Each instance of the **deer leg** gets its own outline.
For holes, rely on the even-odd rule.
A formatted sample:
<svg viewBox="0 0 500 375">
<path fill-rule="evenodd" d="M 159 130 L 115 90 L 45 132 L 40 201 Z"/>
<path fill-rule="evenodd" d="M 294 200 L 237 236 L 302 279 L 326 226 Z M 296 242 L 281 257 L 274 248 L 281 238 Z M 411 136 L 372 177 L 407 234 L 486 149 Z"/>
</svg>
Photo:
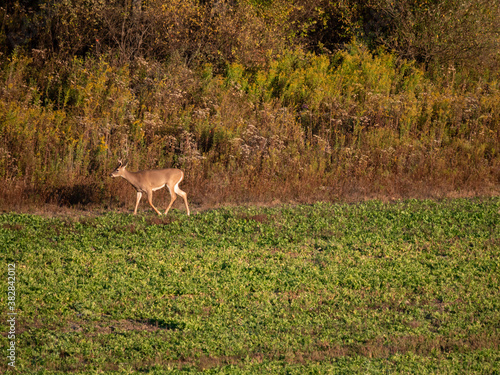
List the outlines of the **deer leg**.
<svg viewBox="0 0 500 375">
<path fill-rule="evenodd" d="M 158 215 L 162 215 L 161 214 L 156 208 L 153 204 L 152 201 L 152 197 L 153 193 L 152 191 L 148 191 L 147 194 L 148 201 L 151 206 L 156 212 Z"/>
<path fill-rule="evenodd" d="M 175 193 L 176 193 L 182 197 L 184 201 L 188 217 L 190 214 L 190 212 L 187 199 L 187 194 L 179 188 L 178 183 L 174 188 Z"/>
<path fill-rule="evenodd" d="M 137 193 L 135 209 L 134 210 L 134 215 L 136 215 L 138 206 L 142 196 L 142 192 L 138 191 Z"/>
<path fill-rule="evenodd" d="M 177 198 L 175 192 L 171 191 L 170 187 L 167 185 L 171 198 L 170 204 L 168 206 L 165 212 L 165 215 L 167 215 L 169 210 L 176 199 Z"/>
</svg>

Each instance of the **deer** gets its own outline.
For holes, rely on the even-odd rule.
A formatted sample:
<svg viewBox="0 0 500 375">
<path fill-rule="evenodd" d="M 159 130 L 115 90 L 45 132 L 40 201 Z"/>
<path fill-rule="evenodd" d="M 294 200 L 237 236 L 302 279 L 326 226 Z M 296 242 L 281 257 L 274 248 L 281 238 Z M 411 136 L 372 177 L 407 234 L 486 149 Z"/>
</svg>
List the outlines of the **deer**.
<svg viewBox="0 0 500 375">
<path fill-rule="evenodd" d="M 166 216 L 169 210 L 177 197 L 176 194 L 180 195 L 184 201 L 188 217 L 190 214 L 187 198 L 187 194 L 179 188 L 179 183 L 184 179 L 184 171 L 174 168 L 147 170 L 132 172 L 126 170 L 128 162 L 124 165 L 121 160 L 118 160 L 119 164 L 113 172 L 112 171 L 110 177 L 121 177 L 128 181 L 137 191 L 135 210 L 133 215 L 137 215 L 137 209 L 143 193 L 147 195 L 148 202 L 158 215 L 162 214 L 152 203 L 153 192 L 167 186 L 171 197 L 170 203 L 165 212 Z"/>
</svg>

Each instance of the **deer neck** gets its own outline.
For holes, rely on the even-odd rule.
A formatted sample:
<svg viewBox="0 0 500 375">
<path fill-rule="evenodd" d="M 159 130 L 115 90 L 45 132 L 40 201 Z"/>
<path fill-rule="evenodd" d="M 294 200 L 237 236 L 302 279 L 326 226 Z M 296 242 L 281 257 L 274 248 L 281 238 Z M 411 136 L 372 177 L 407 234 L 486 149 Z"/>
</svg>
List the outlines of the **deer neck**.
<svg viewBox="0 0 500 375">
<path fill-rule="evenodd" d="M 138 191 L 143 189 L 142 188 L 138 178 L 137 177 L 136 172 L 130 172 L 125 169 L 122 175 L 120 176 L 126 180 L 138 190 Z"/>
</svg>

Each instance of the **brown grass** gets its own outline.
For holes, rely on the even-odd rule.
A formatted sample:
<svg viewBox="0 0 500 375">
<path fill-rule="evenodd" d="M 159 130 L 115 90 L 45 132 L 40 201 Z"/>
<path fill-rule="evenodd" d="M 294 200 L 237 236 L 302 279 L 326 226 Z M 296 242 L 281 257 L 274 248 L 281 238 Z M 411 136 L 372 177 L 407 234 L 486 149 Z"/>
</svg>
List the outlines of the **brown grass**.
<svg viewBox="0 0 500 375">
<path fill-rule="evenodd" d="M 142 58 L 124 61 L 111 54 L 61 61 L 54 56 L 35 57 L 35 52 L 15 53 L 8 57 L 0 55 L 0 77 L 5 83 L 0 91 L 0 211 L 42 210 L 46 207 L 68 207 L 82 210 L 97 209 L 130 211 L 135 197 L 127 182 L 110 179 L 109 174 L 119 159 L 127 159 L 131 170 L 178 166 L 186 172 L 182 185 L 194 207 L 202 209 L 231 204 L 309 203 L 317 201 L 354 201 L 370 199 L 432 198 L 499 195 L 500 187 L 500 84 L 498 72 L 485 72 L 483 77 L 452 69 L 436 79 L 414 61 L 406 61 L 384 51 L 374 53 L 361 43 L 353 42 L 335 53 L 315 55 L 295 46 L 286 48 L 277 40 L 281 54 L 269 54 L 262 63 L 252 60 L 251 43 L 262 26 L 251 9 L 240 8 L 227 23 L 218 25 L 225 53 L 240 48 L 241 59 L 189 62 L 176 53 L 164 61 Z M 251 33 L 236 46 L 227 41 L 232 26 L 236 35 Z M 203 14 L 190 2 L 193 12 L 185 22 L 196 22 Z M 256 23 L 255 28 L 245 28 L 242 20 L 246 11 Z M 155 194 L 155 205 L 165 207 L 166 191 Z"/>
</svg>

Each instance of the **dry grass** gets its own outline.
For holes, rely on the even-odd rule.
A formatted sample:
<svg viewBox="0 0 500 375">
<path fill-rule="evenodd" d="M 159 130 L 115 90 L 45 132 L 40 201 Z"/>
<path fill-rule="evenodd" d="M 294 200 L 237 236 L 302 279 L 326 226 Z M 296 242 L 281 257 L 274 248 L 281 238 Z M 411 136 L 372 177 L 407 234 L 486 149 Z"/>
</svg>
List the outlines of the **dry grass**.
<svg viewBox="0 0 500 375">
<path fill-rule="evenodd" d="M 440 81 L 429 79 L 422 68 L 384 52 L 373 55 L 361 44 L 352 44 L 349 49 L 328 57 L 293 50 L 271 60 L 268 66 L 250 69 L 238 63 L 229 63 L 224 74 L 217 74 L 210 63 L 193 70 L 182 60 L 172 60 L 165 65 L 143 59 L 125 65 L 106 57 L 74 60 L 61 66 L 53 63 L 41 69 L 29 56 L 15 55 L 3 64 L 0 73 L 7 85 L 0 91 L 0 203 L 0 209 L 6 211 L 53 205 L 60 207 L 115 209 L 130 210 L 134 196 L 133 191 L 124 181 L 114 181 L 108 176 L 119 158 L 128 159 L 131 170 L 176 166 L 186 172 L 183 187 L 194 207 L 209 208 L 224 204 L 310 203 L 316 201 L 484 196 L 498 195 L 500 185 L 500 90 L 498 77 L 492 76 L 486 81 L 463 77 L 459 80 L 453 70 Z M 165 206 L 165 193 L 154 196 L 158 206 Z"/>
</svg>

